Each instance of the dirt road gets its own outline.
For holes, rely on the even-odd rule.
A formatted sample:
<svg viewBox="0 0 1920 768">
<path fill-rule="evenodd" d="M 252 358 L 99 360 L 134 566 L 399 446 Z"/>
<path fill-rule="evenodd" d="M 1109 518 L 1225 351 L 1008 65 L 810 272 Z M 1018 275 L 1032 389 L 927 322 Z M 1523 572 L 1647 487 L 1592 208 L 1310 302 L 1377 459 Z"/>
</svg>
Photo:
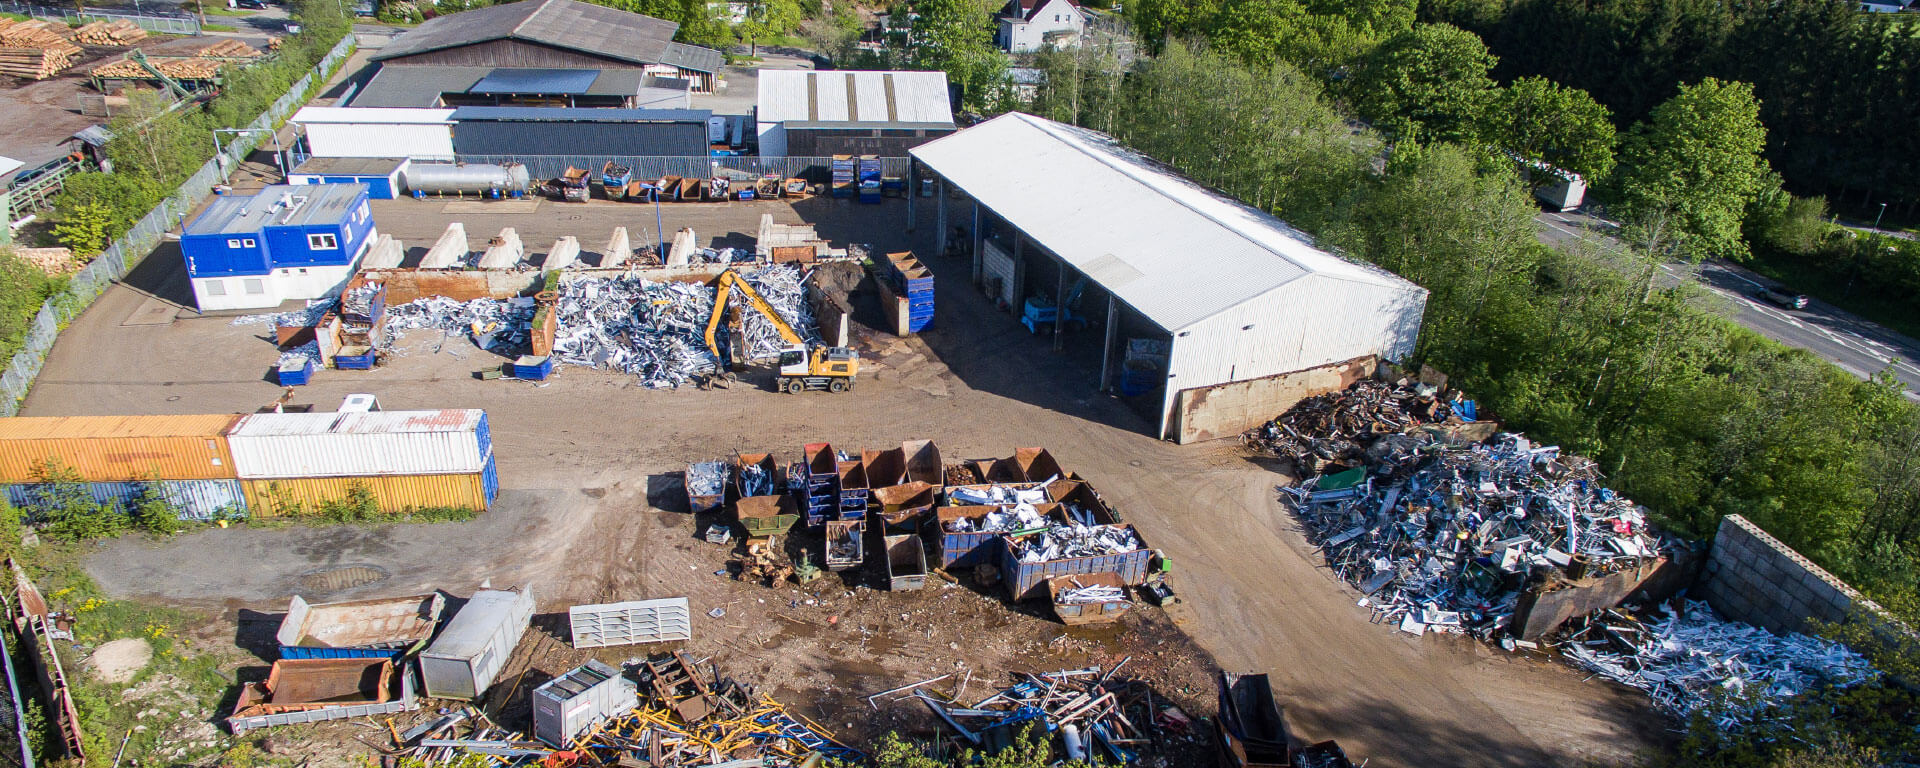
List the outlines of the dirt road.
<svg viewBox="0 0 1920 768">
<path fill-rule="evenodd" d="M 1116 400 L 1090 393 L 1098 364 L 1056 355 L 966 285 L 964 262 L 937 257 L 938 328 L 909 341 L 863 332 L 864 377 L 853 396 L 789 396 L 758 389 L 647 391 L 624 377 L 570 368 L 546 384 L 475 380 L 472 371 L 501 362 L 454 339 L 435 355 L 429 343 L 369 373 L 324 372 L 298 398 L 326 409 L 350 392 L 375 392 L 386 408 L 481 407 L 490 412 L 504 491 L 500 508 L 471 523 L 414 527 L 203 531 L 158 545 L 131 538 L 107 546 L 90 567 L 109 592 L 222 609 L 277 610 L 308 575 L 342 565 L 365 564 L 387 575 L 379 582 L 322 596 L 332 599 L 437 587 L 464 594 L 480 579 L 533 586 L 544 612 L 580 602 L 689 594 L 703 611 L 725 600 L 762 599 L 712 572 L 720 566 L 677 509 L 677 473 L 687 462 L 745 450 L 777 450 L 791 457 L 804 442 L 827 440 L 842 448 L 893 445 L 906 438 L 933 438 L 950 458 L 1008 455 L 1015 446 L 1042 445 L 1090 481 L 1173 562 L 1185 602 L 1170 614 L 1222 668 L 1270 672 L 1292 719 L 1309 739 L 1335 738 L 1375 766 L 1480 765 L 1522 766 L 1621 762 L 1658 737 L 1662 724 L 1633 692 L 1588 682 L 1570 669 L 1455 638 L 1415 638 L 1369 622 L 1354 593 L 1328 574 L 1277 502 L 1274 486 L 1286 479 L 1248 459 L 1229 441 L 1182 447 L 1149 438 L 1145 420 Z M 67 330 L 26 404 L 26 415 L 249 410 L 279 394 L 264 375 L 274 352 L 255 329 L 233 328 L 220 318 L 181 319 L 169 325 L 121 326 L 149 297 L 119 285 Z M 907 246 L 893 201 L 880 210 L 830 203 L 802 214 L 839 242 L 855 230 L 883 249 Z M 783 645 L 814 629 L 775 634 L 720 625 L 703 632 L 747 665 L 798 652 L 840 653 L 842 643 Z M 823 659 L 805 680 L 870 691 L 952 661 L 905 657 L 891 666 L 860 669 L 856 686 Z M 755 206 L 701 212 L 716 219 L 703 233 L 751 232 Z M 568 209 L 586 241 L 612 226 L 595 213 L 635 219 L 634 209 Z M 847 607 L 874 621 L 894 608 L 854 595 Z M 155 288 L 176 279 L 151 264 L 134 285 Z M 445 220 L 420 217 L 393 226 L 437 233 Z M 855 660 L 899 656 L 880 645 Z M 950 659 L 968 655 L 955 639 Z"/>
</svg>

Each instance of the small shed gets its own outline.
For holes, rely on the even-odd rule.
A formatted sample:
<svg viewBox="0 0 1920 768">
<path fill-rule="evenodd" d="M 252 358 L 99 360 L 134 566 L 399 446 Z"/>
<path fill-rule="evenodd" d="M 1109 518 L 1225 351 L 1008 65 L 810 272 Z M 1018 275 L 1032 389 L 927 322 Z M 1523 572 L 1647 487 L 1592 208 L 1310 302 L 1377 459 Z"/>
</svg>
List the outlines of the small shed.
<svg viewBox="0 0 1920 768">
<path fill-rule="evenodd" d="M 403 175 L 411 161 L 407 158 L 313 157 L 304 162 L 289 174 L 287 184 L 296 186 L 319 184 L 363 184 L 367 186 L 370 199 L 393 199 L 405 195 Z"/>
<path fill-rule="evenodd" d="M 762 156 L 824 157 L 839 154 L 903 157 L 912 148 L 956 131 L 946 74 L 942 72 L 766 70 L 759 74 L 755 121 Z"/>
<path fill-rule="evenodd" d="M 1011 113 L 911 150 L 915 159 L 971 198 L 972 280 L 1013 308 L 1033 332 L 1051 335 L 1055 348 L 1065 352 L 1069 335 L 1099 366 L 1098 389 L 1117 392 L 1156 424 L 1158 437 L 1186 442 L 1234 435 L 1275 415 L 1305 397 L 1343 388 L 1371 371 L 1379 360 L 1401 360 L 1415 349 L 1427 291 L 1385 270 L 1333 253 L 1278 218 L 1198 184 L 1103 134 L 1021 113 Z M 945 252 L 950 225 L 948 194 L 937 194 L 936 252 Z"/>
</svg>

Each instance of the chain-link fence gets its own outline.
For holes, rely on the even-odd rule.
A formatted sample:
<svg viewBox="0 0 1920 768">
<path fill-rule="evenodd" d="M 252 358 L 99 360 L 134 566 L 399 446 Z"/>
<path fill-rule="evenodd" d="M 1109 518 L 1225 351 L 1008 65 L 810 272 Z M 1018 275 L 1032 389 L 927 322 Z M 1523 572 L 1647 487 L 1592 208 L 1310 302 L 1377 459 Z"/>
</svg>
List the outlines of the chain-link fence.
<svg viewBox="0 0 1920 768">
<path fill-rule="evenodd" d="M 23 345 L 0 378 L 0 416 L 12 416 L 18 413 L 19 405 L 39 372 L 60 330 L 157 245 L 166 231 L 178 225 L 199 199 L 209 194 L 214 186 L 225 182 L 217 157 L 205 165 L 84 268 L 72 276 L 65 291 L 47 300 L 36 316 Z M 350 34 L 341 40 L 316 67 L 314 72 L 296 83 L 247 128 L 273 130 L 324 82 L 326 75 L 353 50 L 353 38 Z M 249 154 L 259 142 L 259 134 L 240 134 L 222 153 L 235 164 Z"/>
<path fill-rule="evenodd" d="M 596 177 L 608 161 L 631 168 L 634 180 L 653 180 L 668 176 L 707 178 L 719 176 L 735 179 L 758 179 L 773 174 L 781 178 L 802 178 L 821 183 L 829 180 L 831 157 L 706 157 L 638 156 L 619 157 L 556 155 L 463 155 L 457 157 L 460 163 L 478 164 L 519 163 L 526 166 L 532 179 L 537 182 L 561 176 L 568 167 L 589 169 Z M 904 177 L 907 172 L 909 157 L 882 158 L 884 176 Z"/>
<path fill-rule="evenodd" d="M 110 22 L 120 20 L 130 21 L 140 28 L 159 33 L 190 36 L 202 34 L 197 17 L 181 12 L 151 11 L 128 12 L 97 9 L 76 10 L 72 8 L 63 8 L 20 2 L 16 0 L 0 0 L 0 10 L 70 24 L 81 24 L 96 21 Z"/>
</svg>

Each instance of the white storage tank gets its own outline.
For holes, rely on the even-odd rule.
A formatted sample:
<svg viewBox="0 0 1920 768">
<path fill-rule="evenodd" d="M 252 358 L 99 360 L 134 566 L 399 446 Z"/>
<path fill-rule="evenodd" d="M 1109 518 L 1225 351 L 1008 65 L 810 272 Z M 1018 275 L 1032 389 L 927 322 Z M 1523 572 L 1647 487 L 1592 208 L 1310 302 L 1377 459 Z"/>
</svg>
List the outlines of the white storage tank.
<svg viewBox="0 0 1920 768">
<path fill-rule="evenodd" d="M 530 587 L 523 587 L 516 591 L 490 589 L 484 586 L 462 607 L 437 638 L 420 656 L 419 662 L 425 691 L 430 698 L 477 700 L 491 685 L 529 626 L 535 608 Z"/>
<path fill-rule="evenodd" d="M 546 744 L 559 748 L 568 748 L 574 740 L 600 723 L 630 711 L 637 706 L 637 686 L 618 669 L 598 660 L 589 660 L 586 664 L 550 681 L 534 690 L 531 695 L 535 737 Z"/>
</svg>

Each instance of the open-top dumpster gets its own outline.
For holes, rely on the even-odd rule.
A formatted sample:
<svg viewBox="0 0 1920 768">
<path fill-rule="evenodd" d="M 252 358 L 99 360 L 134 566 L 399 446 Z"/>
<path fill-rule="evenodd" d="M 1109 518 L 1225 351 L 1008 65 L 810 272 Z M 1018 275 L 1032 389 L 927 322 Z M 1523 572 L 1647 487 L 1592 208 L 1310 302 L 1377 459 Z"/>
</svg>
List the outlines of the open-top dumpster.
<svg viewBox="0 0 1920 768">
<path fill-rule="evenodd" d="M 847 521 L 828 521 L 825 525 L 825 563 L 827 570 L 840 571 L 855 567 L 864 562 L 865 556 L 864 520 L 849 520 Z"/>
<path fill-rule="evenodd" d="M 924 586 L 928 570 L 922 540 L 915 534 L 884 536 L 886 552 L 889 589 L 895 591 L 916 590 Z"/>
<path fill-rule="evenodd" d="M 1126 586 L 1116 573 L 1095 573 L 1049 577 L 1046 582 L 1048 594 L 1056 614 L 1064 624 L 1073 626 L 1114 622 L 1131 610 L 1133 604 L 1126 594 Z"/>
<path fill-rule="evenodd" d="M 801 518 L 792 496 L 777 496 L 759 496 L 742 498 L 737 501 L 735 507 L 739 521 L 751 537 L 764 537 L 783 534 L 790 530 Z"/>
<path fill-rule="evenodd" d="M 421 595 L 317 604 L 310 604 L 297 595 L 291 598 L 287 615 L 276 633 L 281 659 L 349 658 L 394 658 L 427 641 L 435 630 L 445 605 L 444 597 L 437 593 Z"/>
</svg>

